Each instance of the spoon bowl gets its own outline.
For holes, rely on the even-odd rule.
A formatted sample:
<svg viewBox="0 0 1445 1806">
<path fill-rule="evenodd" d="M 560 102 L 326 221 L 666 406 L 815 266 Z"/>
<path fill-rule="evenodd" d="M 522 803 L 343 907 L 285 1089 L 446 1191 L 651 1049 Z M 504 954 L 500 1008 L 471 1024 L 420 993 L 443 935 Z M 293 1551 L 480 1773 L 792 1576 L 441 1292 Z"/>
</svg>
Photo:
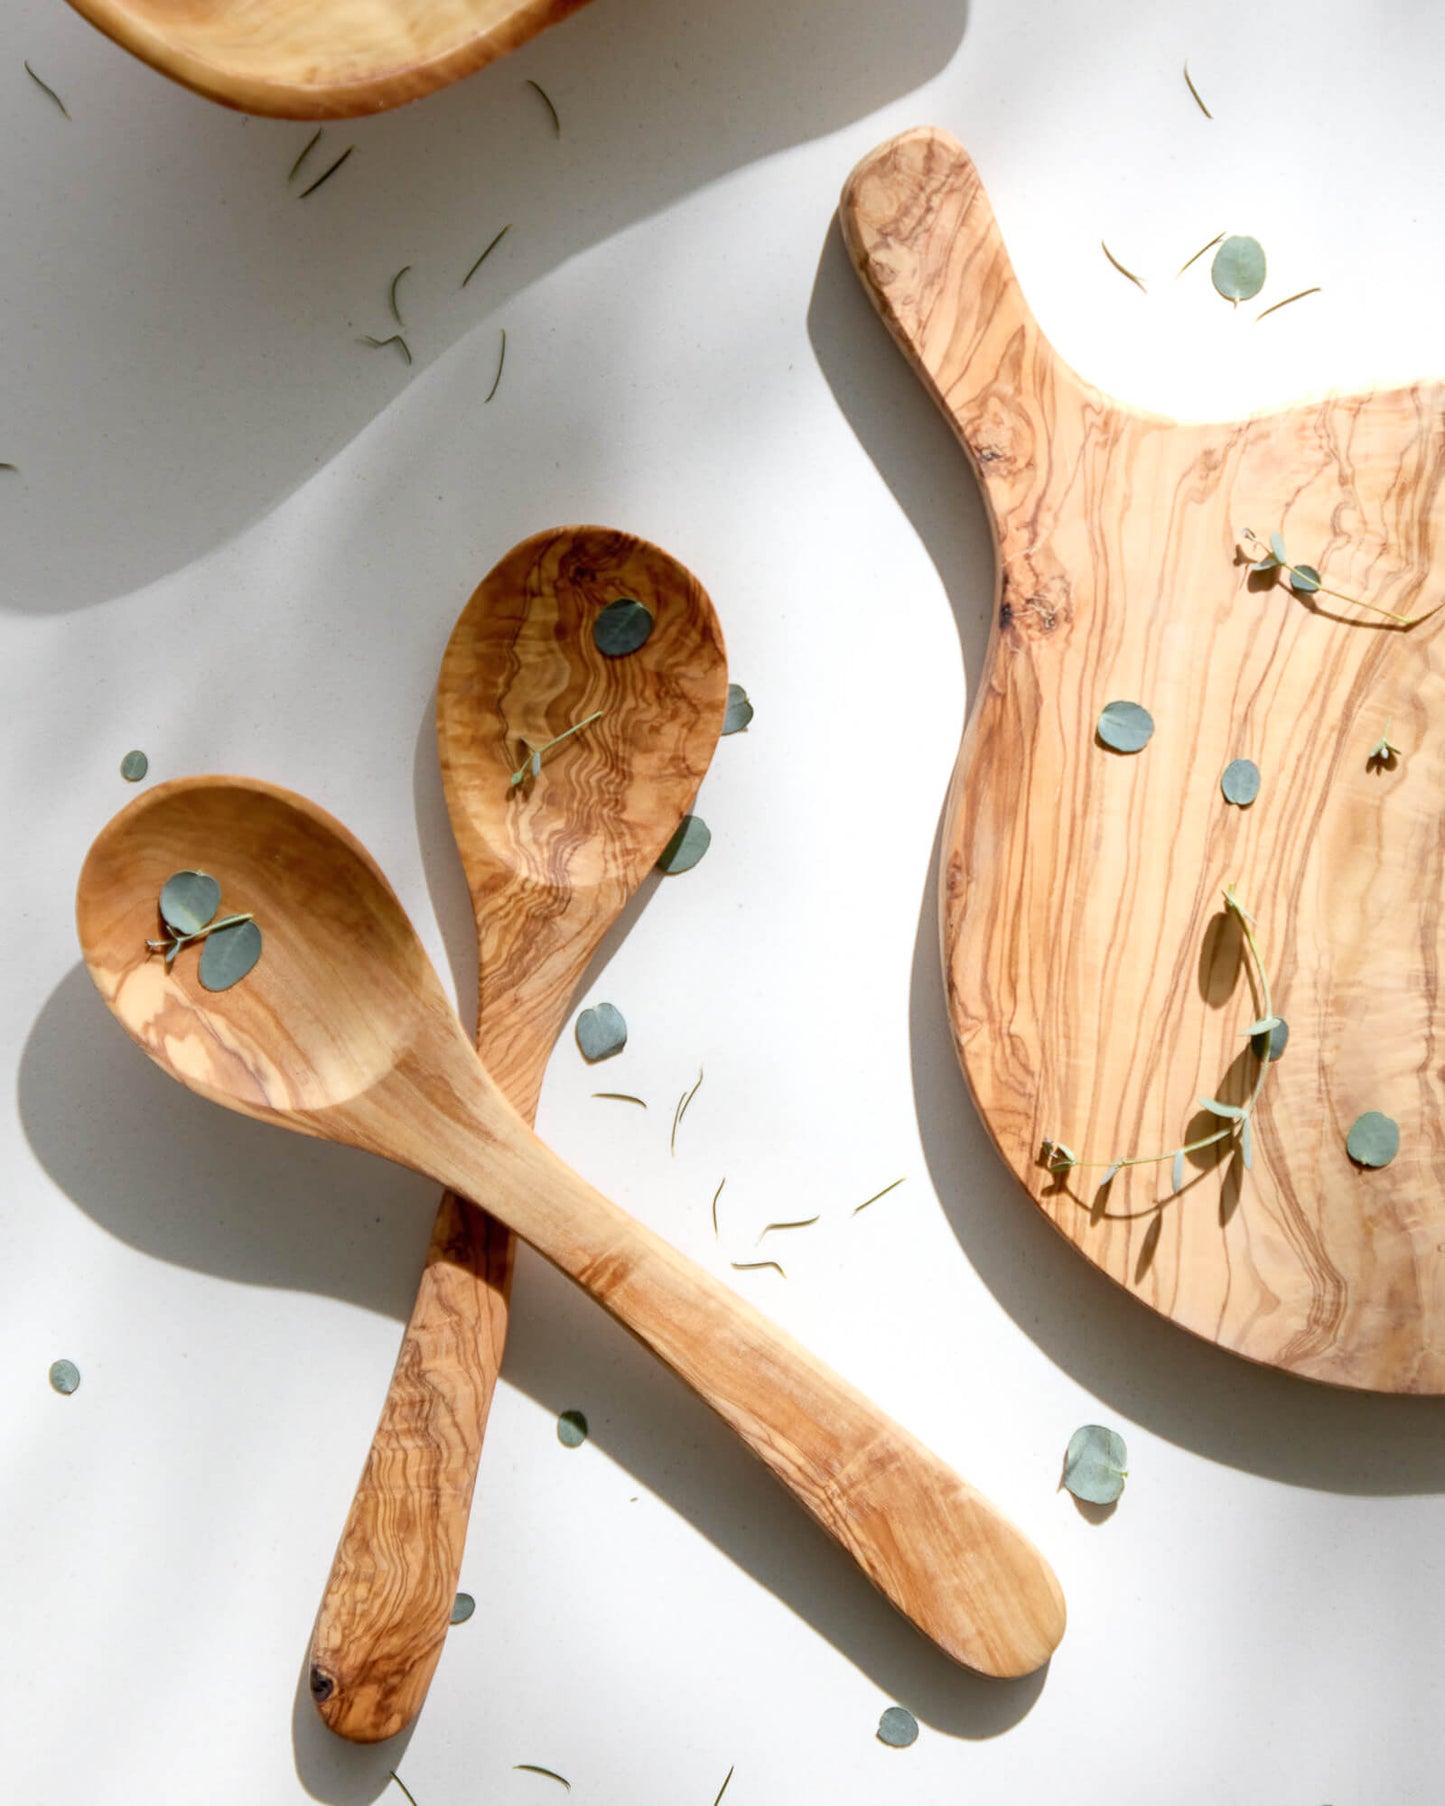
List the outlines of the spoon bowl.
<svg viewBox="0 0 1445 1806">
<path fill-rule="evenodd" d="M 169 1073 L 213 1100 L 291 1128 L 383 1154 L 465 1195 L 493 1199 L 497 1214 L 672 1366 L 733 1428 L 902 1612 L 954 1659 L 995 1677 L 1027 1674 L 1046 1662 L 1064 1629 L 1064 1601 L 1052 1572 L 1029 1541 L 940 1459 L 751 1307 L 587 1185 L 529 1132 L 476 1057 L 395 895 L 361 845 L 314 804 L 271 786 L 237 778 L 178 779 L 136 799 L 99 833 L 80 874 L 76 916 L 85 959 L 99 990 L 130 1035 Z M 186 949 L 169 969 L 149 951 L 160 887 L 174 870 L 211 870 L 229 910 L 252 910 L 265 940 L 260 963 L 230 991 L 203 991 Z"/>
</svg>

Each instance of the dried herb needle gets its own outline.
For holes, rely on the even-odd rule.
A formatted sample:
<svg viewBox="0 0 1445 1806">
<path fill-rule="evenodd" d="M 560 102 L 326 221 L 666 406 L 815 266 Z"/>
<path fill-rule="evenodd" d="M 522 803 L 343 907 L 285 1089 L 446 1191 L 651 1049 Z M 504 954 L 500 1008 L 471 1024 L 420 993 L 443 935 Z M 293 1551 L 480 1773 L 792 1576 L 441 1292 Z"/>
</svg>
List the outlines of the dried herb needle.
<svg viewBox="0 0 1445 1806">
<path fill-rule="evenodd" d="M 299 194 L 299 199 L 307 198 L 325 184 L 349 158 L 353 154 L 355 146 L 351 144 L 324 173 Z"/>
<path fill-rule="evenodd" d="M 536 81 L 529 78 L 526 85 L 532 88 L 539 95 L 550 114 L 554 129 L 554 135 L 559 139 L 561 135 L 560 121 L 556 108 L 544 89 Z"/>
<path fill-rule="evenodd" d="M 1182 265 L 1176 275 L 1176 279 L 1210 250 L 1223 241 L 1225 233 L 1221 231 Z"/>
<path fill-rule="evenodd" d="M 485 399 L 485 403 L 489 403 L 496 393 L 500 382 L 505 359 L 506 345 L 506 333 L 504 327 L 501 331 L 501 340 L 499 358 L 496 372 L 493 383 Z"/>
<path fill-rule="evenodd" d="M 743 1263 L 735 1261 L 730 1263 L 733 1268 L 740 1271 L 759 1270 L 770 1268 L 777 1270 L 782 1277 L 787 1278 L 784 1270 L 778 1262 L 771 1260 Z"/>
<path fill-rule="evenodd" d="M 412 366 L 413 360 L 407 341 L 398 333 L 381 340 L 371 335 L 361 335 L 359 342 L 371 348 L 381 349 L 393 344 L 398 346 L 408 366 Z"/>
<path fill-rule="evenodd" d="M 631 1094 L 626 1094 L 614 1092 L 597 1092 L 590 1095 L 596 1099 L 631 1102 L 647 1109 L 647 1104 L 644 1100 Z"/>
<path fill-rule="evenodd" d="M 1303 291 L 1298 292 L 1264 309 L 1256 317 L 1256 322 L 1300 299 L 1321 291 L 1321 285 L 1316 285 Z"/>
<path fill-rule="evenodd" d="M 677 1131 L 689 1105 L 703 1081 L 703 1071 L 700 1067 L 698 1080 L 693 1088 L 680 1096 L 675 1112 L 670 1141 L 670 1152 L 675 1155 L 675 1144 Z"/>
<path fill-rule="evenodd" d="M 1205 117 L 1212 120 L 1213 116 L 1204 102 L 1190 76 L 1186 60 L 1183 66 L 1183 76 L 1190 93 L 1201 111 Z"/>
<path fill-rule="evenodd" d="M 462 282 L 461 287 L 465 288 L 477 270 L 511 228 L 509 223 L 500 230 L 489 243 L 468 271 Z"/>
<path fill-rule="evenodd" d="M 71 117 L 63 100 L 33 69 L 26 60 L 23 66 L 33 81 L 51 100 L 68 121 Z"/>
<path fill-rule="evenodd" d="M 1106 243 L 1101 239 L 1101 248 L 1109 262 L 1112 266 L 1143 292 L 1147 293 L 1146 283 L 1120 262 L 1109 249 Z"/>
<path fill-rule="evenodd" d="M 813 1225 L 822 1219 L 820 1213 L 805 1219 L 772 1222 L 766 1225 L 760 1232 L 757 1239 L 758 1244 L 768 1232 L 789 1230 Z"/>
<path fill-rule="evenodd" d="M 904 1178 L 900 1177 L 855 1208 L 851 1214 L 857 1214 L 879 1200 L 904 1182 Z"/>
<path fill-rule="evenodd" d="M 294 181 L 306 160 L 323 135 L 324 128 L 319 126 L 297 157 L 290 170 L 287 177 L 288 184 Z"/>
<path fill-rule="evenodd" d="M 720 1804 L 734 1773 L 735 1765 L 731 1766 L 725 1779 L 714 1801 L 713 1806 L 720 1806 Z"/>
<path fill-rule="evenodd" d="M 396 1783 L 412 1806 L 418 1806 L 414 1798 L 395 1770 L 389 1771 L 390 1777 Z"/>
<path fill-rule="evenodd" d="M 528 1763 L 513 1764 L 514 1770 L 538 1774 L 552 1779 L 562 1784 L 567 1791 L 571 1791 L 571 1782 L 554 1771 L 544 1767 Z"/>
<path fill-rule="evenodd" d="M 401 268 L 393 277 L 390 285 L 389 298 L 390 309 L 399 328 L 405 325 L 400 311 L 397 299 L 398 286 L 403 276 L 408 273 L 412 266 L 408 265 Z"/>
</svg>

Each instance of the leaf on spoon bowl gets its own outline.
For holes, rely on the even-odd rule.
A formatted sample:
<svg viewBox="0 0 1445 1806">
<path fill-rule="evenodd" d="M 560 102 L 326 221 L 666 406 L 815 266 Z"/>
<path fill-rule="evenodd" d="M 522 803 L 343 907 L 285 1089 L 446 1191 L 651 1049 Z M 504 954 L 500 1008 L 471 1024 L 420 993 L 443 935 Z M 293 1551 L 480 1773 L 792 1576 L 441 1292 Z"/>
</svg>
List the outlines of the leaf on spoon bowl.
<svg viewBox="0 0 1445 1806">
<path fill-rule="evenodd" d="M 255 921 L 247 919 L 218 929 L 206 937 L 200 954 L 199 975 L 202 986 L 213 992 L 226 990 L 246 976 L 256 964 L 262 953 L 262 934 Z"/>
<path fill-rule="evenodd" d="M 581 1446 L 588 1437 L 588 1425 L 586 1417 L 580 1410 L 570 1409 L 561 1413 L 557 1421 L 557 1438 L 566 1448 L 575 1448 Z"/>
<path fill-rule="evenodd" d="M 726 736 L 745 730 L 753 719 L 754 709 L 745 690 L 739 685 L 731 682 L 728 687 L 726 710 L 721 733 Z"/>
<path fill-rule="evenodd" d="M 905 1748 L 913 1744 L 918 1736 L 918 1725 L 913 1713 L 900 1706 L 890 1706 L 881 1714 L 876 1735 L 879 1741 L 893 1748 Z"/>
<path fill-rule="evenodd" d="M 1077 1499 L 1094 1504 L 1113 1504 L 1122 1493 L 1127 1475 L 1127 1451 L 1123 1438 L 1116 1432 L 1096 1424 L 1082 1426 L 1071 1438 L 1065 1454 L 1061 1482 Z"/>
<path fill-rule="evenodd" d="M 604 1002 L 581 1012 L 577 1020 L 575 1032 L 577 1044 L 583 1056 L 590 1064 L 617 1054 L 625 1047 L 627 1040 L 627 1026 L 621 1012 L 611 1003 Z"/>
<path fill-rule="evenodd" d="M 174 874 L 162 888 L 159 899 L 160 914 L 167 925 L 178 934 L 193 934 L 198 932 L 213 918 L 220 903 L 221 887 L 215 878 L 201 871 L 186 870 Z"/>
<path fill-rule="evenodd" d="M 684 816 L 677 829 L 657 861 L 657 869 L 666 874 L 673 875 L 685 872 L 697 865 L 707 852 L 711 841 L 710 829 L 700 817 L 690 814 Z"/>
<path fill-rule="evenodd" d="M 607 657 L 622 657 L 637 651 L 650 637 L 655 619 L 642 603 L 633 598 L 624 597 L 607 604 L 598 615 L 592 628 L 595 646 Z"/>
</svg>

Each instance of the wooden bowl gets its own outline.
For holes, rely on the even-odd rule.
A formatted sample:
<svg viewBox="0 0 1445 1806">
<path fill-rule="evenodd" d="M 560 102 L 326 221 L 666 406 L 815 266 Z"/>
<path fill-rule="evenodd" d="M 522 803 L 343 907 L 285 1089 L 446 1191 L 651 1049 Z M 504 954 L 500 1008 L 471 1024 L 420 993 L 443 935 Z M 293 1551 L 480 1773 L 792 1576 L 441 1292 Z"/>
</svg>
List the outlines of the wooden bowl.
<svg viewBox="0 0 1445 1806">
<path fill-rule="evenodd" d="M 116 42 L 175 81 L 211 99 L 249 113 L 296 119 L 348 118 L 382 111 L 425 96 L 486 65 L 579 8 L 586 0 L 70 0 L 75 9 Z"/>
</svg>

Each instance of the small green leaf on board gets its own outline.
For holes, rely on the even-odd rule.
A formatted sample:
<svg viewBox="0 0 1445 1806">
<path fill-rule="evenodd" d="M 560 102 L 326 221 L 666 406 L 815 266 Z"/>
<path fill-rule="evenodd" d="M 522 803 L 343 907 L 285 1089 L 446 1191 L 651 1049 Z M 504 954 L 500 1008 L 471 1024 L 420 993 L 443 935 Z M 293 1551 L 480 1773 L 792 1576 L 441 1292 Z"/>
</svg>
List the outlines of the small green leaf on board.
<svg viewBox="0 0 1445 1806">
<path fill-rule="evenodd" d="M 1246 1114 L 1242 1107 L 1209 1098 L 1199 1097 L 1198 1102 L 1205 1111 L 1228 1120 L 1242 1120 Z M 1182 1150 L 1176 1157 L 1176 1170 L 1182 1180 Z M 1180 1189 L 1176 1183 L 1175 1190 Z"/>
<path fill-rule="evenodd" d="M 913 1713 L 900 1706 L 890 1706 L 881 1714 L 876 1734 L 878 1741 L 892 1748 L 906 1748 L 913 1744 L 918 1736 L 918 1725 Z"/>
<path fill-rule="evenodd" d="M 199 964 L 199 978 L 203 987 L 213 992 L 224 991 L 240 981 L 254 968 L 262 953 L 262 933 L 254 920 L 242 920 L 218 929 L 206 937 L 202 947 Z"/>
<path fill-rule="evenodd" d="M 1174 1152 L 1171 1173 L 1171 1181 L 1172 1191 L 1177 1194 L 1183 1188 L 1185 1173 L 1185 1158 L 1183 1148 Z"/>
<path fill-rule="evenodd" d="M 627 1026 L 621 1012 L 611 1002 L 604 1002 L 582 1011 L 577 1020 L 575 1032 L 577 1044 L 584 1058 L 590 1063 L 610 1057 L 622 1051 L 627 1041 Z"/>
<path fill-rule="evenodd" d="M 1322 579 L 1316 568 L 1306 564 L 1290 567 L 1288 580 L 1291 589 L 1298 595 L 1310 595 L 1320 591 Z"/>
<path fill-rule="evenodd" d="M 746 692 L 740 685 L 731 682 L 728 687 L 726 709 L 721 734 L 726 736 L 745 730 L 753 719 L 754 710 Z"/>
<path fill-rule="evenodd" d="M 556 1426 L 558 1439 L 564 1447 L 573 1448 L 581 1446 L 588 1437 L 588 1424 L 585 1415 L 578 1409 L 567 1409 L 559 1415 Z"/>
<path fill-rule="evenodd" d="M 1122 1493 L 1127 1475 L 1127 1449 L 1123 1438 L 1117 1432 L 1096 1424 L 1082 1426 L 1073 1434 L 1066 1449 L 1062 1473 L 1062 1484 L 1077 1498 L 1087 1503 L 1105 1505 L 1114 1503 Z"/>
<path fill-rule="evenodd" d="M 56 1392 L 66 1396 L 72 1394 L 78 1389 L 81 1377 L 77 1366 L 69 1359 L 59 1359 L 52 1364 L 49 1370 L 49 1383 Z"/>
<path fill-rule="evenodd" d="M 1098 718 L 1097 729 L 1098 736 L 1105 746 L 1119 753 L 1131 754 L 1140 751 L 1148 742 L 1154 731 L 1154 722 L 1148 711 L 1139 704 L 1128 700 L 1114 700 L 1105 705 Z"/>
<path fill-rule="evenodd" d="M 1287 1046 L 1290 1032 L 1288 1024 L 1283 1018 L 1276 1018 L 1268 1033 L 1268 1039 L 1264 1030 L 1251 1031 L 1251 1049 L 1257 1059 L 1273 1063 L 1281 1058 Z"/>
<path fill-rule="evenodd" d="M 1245 1116 L 1241 1123 L 1239 1146 L 1243 1165 L 1246 1170 L 1251 1170 L 1253 1165 L 1252 1125 L 1249 1118 Z"/>
<path fill-rule="evenodd" d="M 1266 259 L 1262 246 L 1252 237 L 1235 235 L 1225 239 L 1217 251 L 1211 267 L 1211 278 L 1218 293 L 1236 306 L 1240 301 L 1253 299 L 1263 288 L 1266 277 Z"/>
<path fill-rule="evenodd" d="M 695 867 L 707 853 L 711 840 L 710 830 L 701 817 L 689 813 L 683 819 L 657 861 L 657 870 L 669 875 L 681 874 Z"/>
<path fill-rule="evenodd" d="M 1221 779 L 1221 789 L 1227 802 L 1240 807 L 1247 807 L 1255 801 L 1260 789 L 1260 770 L 1252 760 L 1241 758 L 1233 760 L 1226 768 Z"/>
<path fill-rule="evenodd" d="M 213 918 L 220 903 L 221 889 L 219 882 L 209 874 L 194 870 L 185 870 L 172 875 L 160 892 L 159 905 L 161 917 L 178 934 L 196 934 Z"/>
<path fill-rule="evenodd" d="M 654 617 L 641 602 L 634 598 L 620 597 L 609 603 L 600 612 L 593 624 L 593 640 L 599 651 L 611 658 L 626 656 L 640 649 L 650 637 L 654 624 Z"/>
<path fill-rule="evenodd" d="M 140 782 L 148 773 L 148 756 L 142 751 L 134 748 L 125 755 L 120 764 L 120 774 L 127 782 Z"/>
<path fill-rule="evenodd" d="M 1276 564 L 1283 565 L 1288 563 L 1285 545 L 1281 532 L 1275 531 L 1270 534 L 1271 555 Z"/>
<path fill-rule="evenodd" d="M 459 1591 L 455 1596 L 449 1620 L 451 1625 L 457 1625 L 465 1622 L 474 1615 L 476 1601 L 472 1595 Z"/>
<path fill-rule="evenodd" d="M 1391 1118 L 1379 1112 L 1369 1111 L 1358 1117 L 1348 1133 L 1347 1148 L 1350 1158 L 1360 1165 L 1371 1168 L 1380 1168 L 1390 1163 L 1399 1152 L 1400 1138 L 1398 1124 Z"/>
<path fill-rule="evenodd" d="M 528 1772 L 549 1778 L 561 1784 L 567 1791 L 571 1791 L 571 1782 L 556 1772 L 542 1766 L 528 1763 L 519 1763 L 513 1765 L 515 1771 Z"/>
</svg>

